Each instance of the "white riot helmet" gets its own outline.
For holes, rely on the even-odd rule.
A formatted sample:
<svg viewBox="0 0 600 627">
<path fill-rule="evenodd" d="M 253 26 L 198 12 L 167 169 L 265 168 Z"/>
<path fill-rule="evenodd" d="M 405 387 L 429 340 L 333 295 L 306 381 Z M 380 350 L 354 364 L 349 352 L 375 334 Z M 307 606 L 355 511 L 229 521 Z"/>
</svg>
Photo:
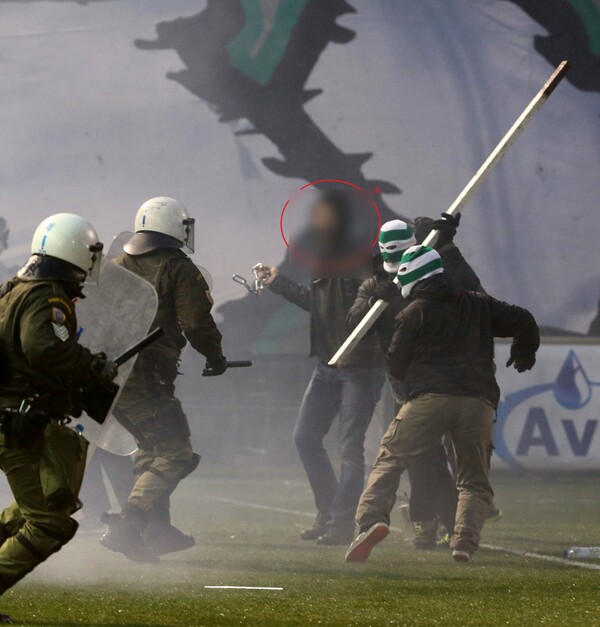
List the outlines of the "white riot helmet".
<svg viewBox="0 0 600 627">
<path fill-rule="evenodd" d="M 103 246 L 94 227 L 82 217 L 71 213 L 59 213 L 46 218 L 37 228 L 32 239 L 31 258 L 19 272 L 20 277 L 32 279 L 48 279 L 67 280 L 83 284 L 84 282 L 95 283 L 99 277 Z"/>
<path fill-rule="evenodd" d="M 194 232 L 195 220 L 191 218 L 187 209 L 175 199 L 167 197 L 155 197 L 145 202 L 138 210 L 135 220 L 135 235 L 125 247 L 125 251 L 131 254 L 141 254 L 159 246 L 175 246 L 179 248 L 184 247 L 189 253 L 194 253 Z M 176 242 L 170 242 L 165 238 L 148 237 L 144 238 L 135 237 L 139 234 L 158 234 L 172 238 Z"/>
</svg>

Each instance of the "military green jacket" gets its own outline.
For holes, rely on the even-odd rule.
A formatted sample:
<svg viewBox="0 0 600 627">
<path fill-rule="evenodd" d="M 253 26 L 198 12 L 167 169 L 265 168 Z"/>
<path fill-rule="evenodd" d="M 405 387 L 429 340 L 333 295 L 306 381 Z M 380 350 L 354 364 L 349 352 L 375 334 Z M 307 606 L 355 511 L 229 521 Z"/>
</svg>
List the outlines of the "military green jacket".
<svg viewBox="0 0 600 627">
<path fill-rule="evenodd" d="M 5 344 L 11 356 L 11 374 L 7 381 L 0 386 L 0 407 L 18 407 L 23 399 L 36 393 L 50 395 L 51 409 L 60 415 L 68 413 L 71 408 L 70 392 L 73 388 L 86 385 L 95 379 L 92 370 L 92 353 L 77 342 L 78 328 L 74 303 L 68 296 L 61 282 L 52 280 L 24 281 L 13 279 L 2 287 L 0 299 L 0 338 Z"/>
<path fill-rule="evenodd" d="M 193 348 L 209 359 L 218 359 L 222 354 L 221 341 L 222 337 L 211 314 L 213 302 L 207 283 L 199 269 L 182 250 L 170 248 L 159 248 L 141 255 L 122 254 L 116 261 L 122 266 L 148 281 L 154 286 L 158 295 L 158 311 L 151 328 L 161 327 L 166 334 L 142 354 L 137 362 L 160 358 L 174 362 L 179 358 L 187 339 Z"/>
</svg>

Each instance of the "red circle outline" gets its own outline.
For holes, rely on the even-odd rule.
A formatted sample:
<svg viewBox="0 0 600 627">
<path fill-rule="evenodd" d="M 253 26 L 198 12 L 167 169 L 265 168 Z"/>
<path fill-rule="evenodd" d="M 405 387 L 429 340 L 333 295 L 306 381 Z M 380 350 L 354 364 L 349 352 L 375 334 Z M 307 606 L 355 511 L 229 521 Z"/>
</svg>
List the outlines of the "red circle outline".
<svg viewBox="0 0 600 627">
<path fill-rule="evenodd" d="M 367 196 L 367 192 L 358 185 L 342 179 L 320 179 L 308 183 L 301 187 L 298 191 L 302 191 L 312 186 L 322 183 L 340 183 L 351 187 L 357 190 L 362 194 Z M 279 223 L 281 236 L 287 248 L 291 250 L 290 246 L 285 236 L 283 225 L 283 221 L 285 213 L 290 203 L 290 199 L 288 198 L 281 211 Z M 371 198 L 370 201 L 374 208 L 377 216 L 378 225 L 377 232 L 371 246 L 372 249 L 378 242 L 379 232 L 382 225 L 381 213 L 375 200 Z"/>
</svg>

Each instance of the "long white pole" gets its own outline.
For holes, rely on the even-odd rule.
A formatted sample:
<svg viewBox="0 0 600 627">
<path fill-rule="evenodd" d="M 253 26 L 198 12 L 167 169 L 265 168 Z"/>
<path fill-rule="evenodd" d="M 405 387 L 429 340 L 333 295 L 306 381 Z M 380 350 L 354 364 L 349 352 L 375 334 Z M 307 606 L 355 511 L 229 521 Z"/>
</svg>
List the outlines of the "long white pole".
<svg viewBox="0 0 600 627">
<path fill-rule="evenodd" d="M 566 74 L 569 68 L 569 64 L 566 60 L 561 62 L 541 89 L 527 106 L 469 182 L 446 212 L 451 215 L 459 214 L 464 208 L 479 187 L 543 105 Z M 336 368 L 347 357 L 380 317 L 389 303 L 379 299 L 373 305 L 369 311 L 330 360 L 327 364 Z M 433 245 L 437 238 L 437 230 L 432 230 L 422 243 L 426 245 Z"/>
</svg>

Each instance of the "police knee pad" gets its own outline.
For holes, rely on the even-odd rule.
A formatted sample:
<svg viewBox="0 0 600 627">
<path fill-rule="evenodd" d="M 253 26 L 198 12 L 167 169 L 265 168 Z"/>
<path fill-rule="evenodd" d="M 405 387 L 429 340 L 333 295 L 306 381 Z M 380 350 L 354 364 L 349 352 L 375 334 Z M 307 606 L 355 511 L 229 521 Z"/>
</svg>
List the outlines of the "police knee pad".
<svg viewBox="0 0 600 627">
<path fill-rule="evenodd" d="M 191 474 L 198 466 L 202 457 L 194 452 L 189 460 L 179 463 L 180 469 L 176 481 L 178 482 Z"/>
<path fill-rule="evenodd" d="M 201 456 L 193 452 L 192 458 L 186 463 L 183 476 L 181 477 L 182 479 L 190 475 L 194 471 L 195 471 L 199 464 L 201 459 Z"/>
<path fill-rule="evenodd" d="M 43 525 L 36 525 L 46 536 L 55 540 L 62 546 L 66 544 L 71 540 L 72 540 L 78 530 L 79 524 L 76 520 L 72 518 L 66 519 L 64 529 L 58 530 L 54 527 L 50 527 Z"/>
<path fill-rule="evenodd" d="M 19 543 L 32 557 L 38 563 L 43 562 L 51 555 L 57 552 L 74 537 L 79 525 L 74 519 L 68 518 L 65 522 L 65 529 L 59 529 L 41 524 L 35 526 L 38 531 L 35 543 L 31 541 L 20 531 L 16 533 L 15 538 Z"/>
<path fill-rule="evenodd" d="M 9 539 L 12 535 L 7 527 L 4 523 L 0 522 L 0 546 L 8 539 Z"/>
<path fill-rule="evenodd" d="M 191 458 L 186 461 L 178 462 L 179 470 L 176 478 L 174 481 L 177 483 L 183 479 L 191 474 L 198 466 L 202 457 L 194 452 Z"/>
</svg>

